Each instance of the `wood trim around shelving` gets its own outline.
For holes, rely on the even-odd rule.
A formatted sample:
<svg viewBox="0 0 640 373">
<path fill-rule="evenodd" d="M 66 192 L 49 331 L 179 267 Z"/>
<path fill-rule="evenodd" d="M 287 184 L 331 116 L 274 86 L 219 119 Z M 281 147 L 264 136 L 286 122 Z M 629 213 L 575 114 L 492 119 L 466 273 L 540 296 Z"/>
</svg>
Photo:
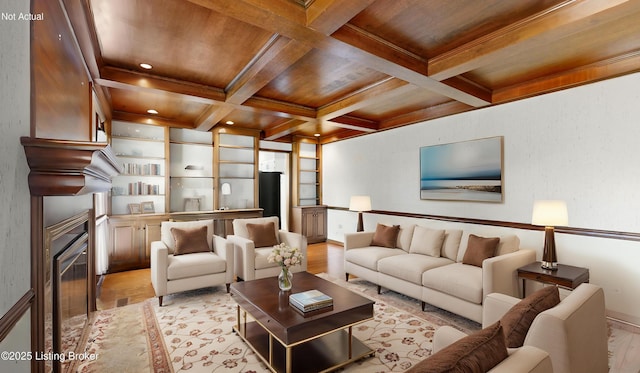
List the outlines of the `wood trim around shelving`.
<svg viewBox="0 0 640 373">
<path fill-rule="evenodd" d="M 29 289 L 0 319 L 0 342 L 2 342 L 9 334 L 13 328 L 28 311 L 35 299 L 35 293 L 34 289 Z"/>
<path fill-rule="evenodd" d="M 463 223 L 485 225 L 495 226 L 519 229 L 544 231 L 544 227 L 534 225 L 525 223 L 512 222 L 470 218 L 423 214 L 380 210 L 373 210 L 366 213 L 394 216 L 436 220 Z M 555 233 L 578 235 L 601 238 L 635 241 L 640 241 L 640 233 L 604 230 L 572 227 L 555 227 Z M 349 211 L 348 208 L 333 206 L 327 207 L 332 210 Z"/>
</svg>

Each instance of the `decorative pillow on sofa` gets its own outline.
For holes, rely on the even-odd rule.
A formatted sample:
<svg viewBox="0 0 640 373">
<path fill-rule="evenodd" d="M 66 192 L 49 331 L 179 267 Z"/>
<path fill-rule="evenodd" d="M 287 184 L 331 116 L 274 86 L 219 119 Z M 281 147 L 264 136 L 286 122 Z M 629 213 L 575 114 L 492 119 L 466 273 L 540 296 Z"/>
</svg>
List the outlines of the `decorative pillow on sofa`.
<svg viewBox="0 0 640 373">
<path fill-rule="evenodd" d="M 480 267 L 482 267 L 483 260 L 494 256 L 500 239 L 499 237 L 487 238 L 469 234 L 468 243 L 466 251 L 462 260 L 463 264 L 468 264 Z"/>
<path fill-rule="evenodd" d="M 398 235 L 400 231 L 400 226 L 398 225 L 388 226 L 378 223 L 370 246 L 378 246 L 392 248 L 396 248 L 397 240 Z"/>
<path fill-rule="evenodd" d="M 547 286 L 531 294 L 516 304 L 502 317 L 500 321 L 503 326 L 506 343 L 509 348 L 516 348 L 522 346 L 529 329 L 536 316 L 541 312 L 554 307 L 560 303 L 559 292 L 557 286 Z"/>
<path fill-rule="evenodd" d="M 276 245 L 279 243 L 278 240 L 276 227 L 274 222 L 269 222 L 264 224 L 252 224 L 250 223 L 246 224 L 247 230 L 249 235 L 249 239 L 253 241 L 256 248 L 267 247 Z"/>
<path fill-rule="evenodd" d="M 432 229 L 420 226 L 415 226 L 409 252 L 414 253 L 422 254 L 434 257 L 439 257 L 445 236 L 445 230 L 440 230 Z"/>
<path fill-rule="evenodd" d="M 502 326 L 499 321 L 473 334 L 467 336 L 450 345 L 412 367 L 406 373 L 484 372 L 486 372 L 494 367 L 508 357 Z"/>
<path fill-rule="evenodd" d="M 173 255 L 178 255 L 202 252 L 209 252 L 210 250 L 207 238 L 207 226 L 201 226 L 201 227 L 190 229 L 171 228 L 171 233 L 175 241 L 175 249 Z"/>
</svg>

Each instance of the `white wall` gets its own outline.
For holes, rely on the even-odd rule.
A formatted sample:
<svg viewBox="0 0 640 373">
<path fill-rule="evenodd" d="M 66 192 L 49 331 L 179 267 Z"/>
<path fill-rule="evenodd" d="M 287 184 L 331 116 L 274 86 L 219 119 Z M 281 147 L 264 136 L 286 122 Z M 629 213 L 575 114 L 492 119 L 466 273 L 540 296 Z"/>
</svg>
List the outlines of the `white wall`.
<svg viewBox="0 0 640 373">
<path fill-rule="evenodd" d="M 2 49 L 0 56 L 0 227 L 0 316 L 4 315 L 30 288 L 30 198 L 27 181 L 27 177 L 29 170 L 23 148 L 18 140 L 22 136 L 29 136 L 30 119 L 29 22 L 0 20 L 0 45 Z M 29 311 L 0 344 L 2 351 L 29 351 L 30 347 Z M 29 13 L 30 1 L 0 0 L 0 11 L 8 13 Z M 0 371 L 29 371 L 30 361 L 0 361 Z"/>
<path fill-rule="evenodd" d="M 373 209 L 526 223 L 530 223 L 533 201 L 537 199 L 562 199 L 567 201 L 569 213 L 569 226 L 574 227 L 629 232 L 638 232 L 640 228 L 640 112 L 640 73 L 512 103 L 492 107 L 325 145 L 323 149 L 323 203 L 331 206 L 348 207 L 350 195 L 371 195 Z M 468 140 L 492 136 L 504 136 L 504 203 L 490 203 L 419 200 L 419 147 Z M 590 268 L 591 282 L 604 287 L 610 315 L 640 324 L 640 247 L 640 242 L 556 234 L 559 262 Z M 343 241 L 343 233 L 355 230 L 356 217 L 354 213 L 332 210 L 329 214 L 329 239 Z M 544 233 L 540 231 L 520 231 L 523 247 L 536 249 L 540 259 Z M 394 220 L 365 213 L 365 226 L 372 230 L 379 219 Z"/>
</svg>

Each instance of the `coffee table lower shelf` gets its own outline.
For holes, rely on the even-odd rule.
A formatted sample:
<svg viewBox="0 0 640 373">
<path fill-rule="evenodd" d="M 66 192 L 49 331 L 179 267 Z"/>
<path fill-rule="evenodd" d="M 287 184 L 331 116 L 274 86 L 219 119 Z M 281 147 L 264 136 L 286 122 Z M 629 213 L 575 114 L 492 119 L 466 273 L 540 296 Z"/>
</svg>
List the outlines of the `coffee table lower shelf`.
<svg viewBox="0 0 640 373">
<path fill-rule="evenodd" d="M 374 356 L 375 352 L 355 337 L 346 330 L 339 330 L 329 334 L 297 344 L 291 347 L 291 363 L 290 372 L 328 372 L 369 356 Z M 234 332 L 242 338 L 273 372 L 286 372 L 286 348 L 277 339 L 272 337 L 259 323 L 252 321 L 242 325 L 245 330 L 239 330 L 237 326 L 233 327 Z M 272 349 L 271 360 L 269 352 L 270 344 Z"/>
</svg>

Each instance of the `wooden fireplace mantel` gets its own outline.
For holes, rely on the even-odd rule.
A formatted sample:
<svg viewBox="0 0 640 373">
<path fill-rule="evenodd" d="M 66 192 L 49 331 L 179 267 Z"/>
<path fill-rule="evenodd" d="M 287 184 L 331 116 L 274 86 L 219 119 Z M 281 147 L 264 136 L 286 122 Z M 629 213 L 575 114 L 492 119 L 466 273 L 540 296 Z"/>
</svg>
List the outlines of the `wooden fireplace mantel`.
<svg viewBox="0 0 640 373">
<path fill-rule="evenodd" d="M 111 178 L 121 172 L 121 168 L 111 147 L 106 143 L 72 141 L 22 137 L 21 142 L 24 148 L 30 170 L 28 180 L 31 196 L 68 196 L 108 191 L 111 187 Z"/>
</svg>

